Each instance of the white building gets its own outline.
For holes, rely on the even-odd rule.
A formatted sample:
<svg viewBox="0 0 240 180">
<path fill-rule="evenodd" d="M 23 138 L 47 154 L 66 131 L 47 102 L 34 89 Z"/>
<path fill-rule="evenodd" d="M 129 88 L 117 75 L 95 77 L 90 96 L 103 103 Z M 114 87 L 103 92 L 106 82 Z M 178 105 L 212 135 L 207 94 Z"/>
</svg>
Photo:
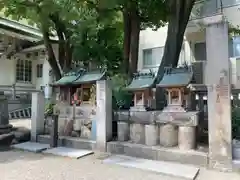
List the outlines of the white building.
<svg viewBox="0 0 240 180">
<path fill-rule="evenodd" d="M 236 27 L 240 25 L 240 18 L 239 20 L 240 12 L 239 10 L 240 6 L 240 0 L 205 0 L 196 2 L 191 14 L 190 20 L 187 27 L 185 34 L 182 50 L 179 61 L 179 64 L 185 63 L 185 62 L 193 64 L 196 74 L 197 83 L 201 84 L 204 83 L 204 73 L 207 58 L 206 57 L 206 50 L 205 29 L 202 25 L 204 20 L 209 19 L 213 21 L 220 17 L 222 13 L 230 24 Z M 155 31 L 150 30 L 152 29 L 147 29 L 141 32 L 140 35 L 139 53 L 138 70 L 142 69 L 147 68 L 157 67 L 160 63 L 163 55 L 164 46 L 167 35 L 167 27 L 163 27 Z M 240 88 L 240 84 L 238 80 L 240 79 L 240 36 L 238 37 L 229 38 L 229 60 L 231 61 L 232 69 L 232 84 L 239 89 Z"/>
<path fill-rule="evenodd" d="M 0 18 L 0 59 L 1 63 L 0 68 L 0 90 L 4 90 L 8 93 L 11 93 L 11 89 L 15 86 L 17 96 L 31 91 L 36 89 L 39 90 L 44 88 L 44 86 L 48 86 L 52 81 L 52 77 L 50 72 L 51 68 L 47 60 L 47 58 L 42 40 L 42 35 L 40 31 L 36 28 L 14 21 L 4 18 Z M 57 45 L 53 45 L 56 56 L 58 54 L 55 50 Z"/>
<path fill-rule="evenodd" d="M 4 18 L 0 18 L 0 58 L 1 62 L 0 71 L 0 89 L 10 92 L 8 89 L 15 85 L 17 94 L 35 89 L 42 89 L 53 81 L 50 72 L 51 69 L 49 65 L 42 40 L 42 35 L 39 29 L 14 21 Z M 205 31 L 201 23 L 206 18 L 218 18 L 218 14 L 224 13 L 223 14 L 231 24 L 235 26 L 240 25 L 240 21 L 238 18 L 240 14 L 239 10 L 240 6 L 240 0 L 205 0 L 203 1 L 197 2 L 193 9 L 189 23 L 187 27 L 180 57 L 179 64 L 185 63 L 185 62 L 194 64 L 197 73 L 199 71 L 198 83 L 204 83 L 204 67 L 206 63 L 206 54 Z M 163 53 L 165 41 L 167 36 L 167 26 L 154 31 L 148 29 L 141 31 L 140 36 L 138 69 L 159 67 Z M 240 55 L 240 37 L 234 37 L 229 42 L 229 58 L 232 63 L 232 82 L 235 86 L 240 87 L 240 83 L 236 80 L 240 79 L 240 64 L 238 60 Z M 53 45 L 56 57 L 57 57 L 57 45 Z"/>
</svg>

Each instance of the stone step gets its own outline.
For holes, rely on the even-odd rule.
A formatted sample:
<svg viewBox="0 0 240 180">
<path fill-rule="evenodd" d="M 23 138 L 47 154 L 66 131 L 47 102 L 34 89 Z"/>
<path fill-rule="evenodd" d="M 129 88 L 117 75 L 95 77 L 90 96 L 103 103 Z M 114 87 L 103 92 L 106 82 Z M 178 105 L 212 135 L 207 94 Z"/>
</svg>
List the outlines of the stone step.
<svg viewBox="0 0 240 180">
<path fill-rule="evenodd" d="M 193 166 L 167 162 L 163 161 L 156 161 L 131 157 L 127 156 L 117 155 L 112 155 L 112 156 L 103 160 L 103 163 L 113 164 L 120 165 L 126 167 L 130 167 L 145 170 L 151 171 L 170 176 L 192 180 L 194 180 L 198 174 L 200 168 Z"/>
<path fill-rule="evenodd" d="M 10 146 L 13 148 L 21 150 L 33 152 L 38 153 L 43 151 L 51 147 L 50 146 L 49 144 L 44 144 L 33 142 L 26 142 L 24 143 L 17 144 Z"/>
<path fill-rule="evenodd" d="M 60 156 L 73 158 L 78 159 L 83 157 L 89 155 L 93 154 L 93 151 L 89 150 L 76 149 L 63 147 L 58 147 L 54 148 L 48 149 L 44 151 L 43 152 L 43 153 L 55 155 Z"/>
</svg>

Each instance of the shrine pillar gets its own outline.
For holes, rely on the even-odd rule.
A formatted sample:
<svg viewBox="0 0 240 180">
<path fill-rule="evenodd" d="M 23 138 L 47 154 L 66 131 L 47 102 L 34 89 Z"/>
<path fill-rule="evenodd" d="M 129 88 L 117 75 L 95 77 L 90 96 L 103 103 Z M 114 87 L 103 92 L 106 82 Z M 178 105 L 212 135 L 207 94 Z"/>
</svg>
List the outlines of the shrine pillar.
<svg viewBox="0 0 240 180">
<path fill-rule="evenodd" d="M 210 167 L 215 168 L 221 170 L 228 170 L 232 169 L 232 133 L 231 110 L 231 94 L 230 71 L 230 65 L 228 47 L 228 25 L 221 14 L 219 17 L 214 17 L 216 21 L 213 22 L 213 20 L 205 21 L 206 29 L 206 36 L 207 58 L 207 77 L 206 81 L 208 92 L 208 125 L 209 147 L 209 163 Z"/>
</svg>

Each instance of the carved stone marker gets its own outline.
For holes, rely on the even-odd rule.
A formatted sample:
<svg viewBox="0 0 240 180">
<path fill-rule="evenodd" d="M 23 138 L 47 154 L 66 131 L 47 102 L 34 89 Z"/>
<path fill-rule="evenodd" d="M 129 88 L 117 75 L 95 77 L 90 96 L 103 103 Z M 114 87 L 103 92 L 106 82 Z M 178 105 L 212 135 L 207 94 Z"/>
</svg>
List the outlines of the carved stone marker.
<svg viewBox="0 0 240 180">
<path fill-rule="evenodd" d="M 44 94 L 41 92 L 33 92 L 32 95 L 32 108 L 31 125 L 31 140 L 36 142 L 37 138 L 37 135 L 44 133 L 44 117 L 45 101 Z"/>
<path fill-rule="evenodd" d="M 111 82 L 107 80 L 100 80 L 102 81 L 97 81 L 96 90 L 96 100 L 97 102 L 96 119 L 97 130 L 96 135 L 97 133 L 96 139 L 97 149 L 102 152 L 106 152 L 107 145 L 107 141 L 109 141 L 112 137 L 112 95 Z"/>
<path fill-rule="evenodd" d="M 232 168 L 232 144 L 231 111 L 231 94 L 230 71 L 228 45 L 229 36 L 228 38 L 228 27 L 227 22 L 221 21 L 215 22 L 207 25 L 206 30 L 206 36 L 207 58 L 207 76 L 206 82 L 208 86 L 208 117 L 209 149 L 209 163 L 210 167 L 222 170 L 228 170 Z"/>
</svg>

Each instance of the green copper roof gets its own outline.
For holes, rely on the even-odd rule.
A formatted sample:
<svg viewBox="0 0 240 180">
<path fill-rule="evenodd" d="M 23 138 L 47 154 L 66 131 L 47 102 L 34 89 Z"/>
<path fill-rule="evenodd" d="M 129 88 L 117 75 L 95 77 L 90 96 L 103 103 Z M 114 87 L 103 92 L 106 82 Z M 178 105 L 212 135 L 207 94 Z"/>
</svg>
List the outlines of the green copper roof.
<svg viewBox="0 0 240 180">
<path fill-rule="evenodd" d="M 152 87 L 154 85 L 155 77 L 156 77 L 154 73 L 150 70 L 146 71 L 145 69 L 144 71 L 142 71 L 138 73 L 134 74 L 134 77 L 132 81 L 126 88 L 127 90 L 131 91 L 140 90 Z"/>
<path fill-rule="evenodd" d="M 76 79 L 73 83 L 74 84 L 82 84 L 94 82 L 100 80 L 104 77 L 105 73 L 105 71 L 96 70 L 96 71 L 85 72 L 85 73 Z"/>
<path fill-rule="evenodd" d="M 54 85 L 61 85 L 59 86 L 64 85 L 69 85 L 73 83 L 83 72 L 84 71 L 81 67 L 80 69 L 76 69 L 72 70 L 69 72 L 65 74 L 64 75 L 61 79 L 54 83 Z"/>
<path fill-rule="evenodd" d="M 177 68 L 166 68 L 164 74 L 163 78 L 162 79 L 158 85 L 157 83 L 157 86 L 162 87 L 173 87 L 186 86 L 192 81 L 193 77 L 193 73 L 191 68 L 187 67 L 181 67 Z"/>
</svg>

